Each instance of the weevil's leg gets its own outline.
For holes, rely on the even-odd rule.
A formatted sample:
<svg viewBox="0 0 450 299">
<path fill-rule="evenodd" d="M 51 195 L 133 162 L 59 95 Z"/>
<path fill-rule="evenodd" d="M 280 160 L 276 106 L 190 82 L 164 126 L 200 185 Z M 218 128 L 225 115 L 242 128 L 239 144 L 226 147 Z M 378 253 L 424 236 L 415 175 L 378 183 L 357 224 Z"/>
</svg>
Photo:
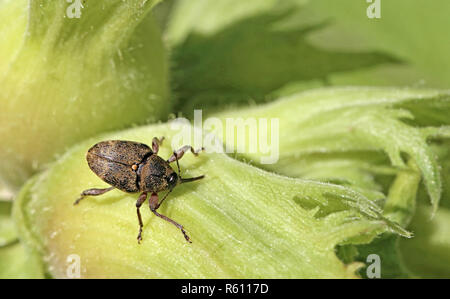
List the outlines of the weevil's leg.
<svg viewBox="0 0 450 299">
<path fill-rule="evenodd" d="M 192 243 L 189 237 L 186 233 L 183 226 L 171 219 L 166 216 L 161 214 L 156 211 L 159 206 L 158 203 L 158 196 L 156 193 L 152 193 L 152 195 L 150 197 L 149 203 L 150 209 L 155 215 L 173 224 L 179 229 L 180 229 L 183 234 L 183 235 L 187 242 Z"/>
<path fill-rule="evenodd" d="M 74 205 L 76 205 L 83 199 L 87 196 L 96 196 L 101 195 L 105 193 L 114 189 L 116 187 L 110 187 L 108 188 L 101 189 L 97 188 L 94 188 L 86 190 L 85 190 L 80 194 L 80 198 L 77 199 L 74 203 Z"/>
<path fill-rule="evenodd" d="M 158 139 L 159 138 L 155 137 L 152 140 L 152 150 L 154 154 L 157 154 L 159 151 L 159 146 L 162 145 L 163 142 L 165 138 L 163 135 L 162 137 Z"/>
<path fill-rule="evenodd" d="M 197 157 L 199 152 L 204 150 L 203 146 L 200 150 L 195 151 L 193 147 L 189 145 L 186 145 L 184 146 L 176 151 L 174 151 L 173 155 L 166 161 L 169 163 L 171 163 L 182 158 L 185 152 L 189 151 L 189 150 Z"/>
<path fill-rule="evenodd" d="M 142 218 L 140 212 L 140 208 L 141 206 L 145 201 L 147 197 L 147 193 L 145 192 L 143 192 L 139 197 L 136 203 L 137 213 L 138 218 L 139 222 L 139 231 L 137 239 L 139 244 L 142 239 L 142 235 L 143 223 Z"/>
</svg>

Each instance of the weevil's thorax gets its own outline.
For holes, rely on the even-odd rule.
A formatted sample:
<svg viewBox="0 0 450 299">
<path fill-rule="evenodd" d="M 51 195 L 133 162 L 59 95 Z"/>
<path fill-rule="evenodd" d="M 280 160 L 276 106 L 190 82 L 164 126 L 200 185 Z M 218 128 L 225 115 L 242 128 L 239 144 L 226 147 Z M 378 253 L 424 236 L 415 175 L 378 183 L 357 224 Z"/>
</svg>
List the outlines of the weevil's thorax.
<svg viewBox="0 0 450 299">
<path fill-rule="evenodd" d="M 173 169 L 170 167 L 169 163 L 157 155 L 153 154 L 140 164 L 137 172 L 139 179 L 139 185 L 140 191 L 145 192 L 158 192 L 171 189 L 166 178 L 170 177 L 174 173 Z"/>
</svg>

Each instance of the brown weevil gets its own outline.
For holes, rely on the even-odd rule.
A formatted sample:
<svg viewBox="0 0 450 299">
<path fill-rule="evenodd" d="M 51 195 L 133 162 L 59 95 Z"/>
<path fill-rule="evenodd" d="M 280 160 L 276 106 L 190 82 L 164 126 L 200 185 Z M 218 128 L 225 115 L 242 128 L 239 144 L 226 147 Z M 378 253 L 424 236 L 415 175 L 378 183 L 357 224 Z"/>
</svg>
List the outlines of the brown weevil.
<svg viewBox="0 0 450 299">
<path fill-rule="evenodd" d="M 204 178 L 204 175 L 191 178 L 182 178 L 178 161 L 183 157 L 184 153 L 190 150 L 196 157 L 203 148 L 197 151 L 188 145 L 184 146 L 178 150 L 174 151 L 172 155 L 167 161 L 158 156 L 159 147 L 164 139 L 164 137 L 159 139 L 154 137 L 152 141 L 152 148 L 144 144 L 136 142 L 115 140 L 103 141 L 96 144 L 88 150 L 86 157 L 89 166 L 91 170 L 112 187 L 101 189 L 95 188 L 86 190 L 81 193 L 81 197 L 74 202 L 74 205 L 78 204 L 81 200 L 87 196 L 98 196 L 114 189 L 118 189 L 128 193 L 141 193 L 136 203 L 139 225 L 138 244 L 142 239 L 142 234 L 143 224 L 140 212 L 140 208 L 147 198 L 147 194 L 150 193 L 149 204 L 150 210 L 157 216 L 175 225 L 183 234 L 186 241 L 191 242 L 182 225 L 164 215 L 157 212 L 157 210 L 173 189 L 178 185 L 183 183 L 190 182 Z M 171 168 L 170 163 L 176 161 L 178 170 L 178 174 Z M 159 202 L 158 193 L 164 191 L 168 191 L 163 198 Z"/>
</svg>

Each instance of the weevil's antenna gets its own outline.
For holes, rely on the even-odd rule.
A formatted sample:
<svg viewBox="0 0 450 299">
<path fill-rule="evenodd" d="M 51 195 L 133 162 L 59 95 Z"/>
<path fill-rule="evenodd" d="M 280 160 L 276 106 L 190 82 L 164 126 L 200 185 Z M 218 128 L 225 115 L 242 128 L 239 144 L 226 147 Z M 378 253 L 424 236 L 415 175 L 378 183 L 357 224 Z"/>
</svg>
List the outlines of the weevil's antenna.
<svg viewBox="0 0 450 299">
<path fill-rule="evenodd" d="M 180 184 L 195 181 L 203 178 L 206 176 L 202 175 L 197 177 L 189 178 L 182 178 L 181 176 L 181 172 L 178 160 L 178 157 L 175 150 L 174 153 L 178 170 L 178 175 L 180 180 Z"/>
<path fill-rule="evenodd" d="M 175 156 L 177 166 L 178 170 L 178 175 L 181 180 L 181 172 L 178 160 L 178 156 L 175 150 L 173 153 Z"/>
<path fill-rule="evenodd" d="M 161 200 L 157 205 L 155 208 L 155 210 L 157 210 L 163 202 L 168 196 L 172 191 L 172 189 L 170 189 Z"/>
<path fill-rule="evenodd" d="M 205 177 L 205 175 L 201 175 L 201 176 L 190 178 L 181 178 L 180 176 L 181 183 L 191 182 L 194 181 L 201 179 Z"/>
</svg>

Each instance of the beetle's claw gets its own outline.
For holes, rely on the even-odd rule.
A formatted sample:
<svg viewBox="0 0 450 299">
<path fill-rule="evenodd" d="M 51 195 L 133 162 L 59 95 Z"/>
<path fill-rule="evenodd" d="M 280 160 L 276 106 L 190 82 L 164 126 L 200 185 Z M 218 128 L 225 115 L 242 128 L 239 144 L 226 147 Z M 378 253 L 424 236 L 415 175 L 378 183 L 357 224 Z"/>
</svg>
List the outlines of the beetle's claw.
<svg viewBox="0 0 450 299">
<path fill-rule="evenodd" d="M 138 244 L 140 244 L 142 240 L 142 236 L 141 233 L 142 235 L 142 230 L 140 230 L 138 236 L 137 235 Z"/>
<path fill-rule="evenodd" d="M 184 237 L 188 243 L 192 243 L 192 242 L 186 232 L 182 229 L 182 234 L 183 232 Z"/>
</svg>

